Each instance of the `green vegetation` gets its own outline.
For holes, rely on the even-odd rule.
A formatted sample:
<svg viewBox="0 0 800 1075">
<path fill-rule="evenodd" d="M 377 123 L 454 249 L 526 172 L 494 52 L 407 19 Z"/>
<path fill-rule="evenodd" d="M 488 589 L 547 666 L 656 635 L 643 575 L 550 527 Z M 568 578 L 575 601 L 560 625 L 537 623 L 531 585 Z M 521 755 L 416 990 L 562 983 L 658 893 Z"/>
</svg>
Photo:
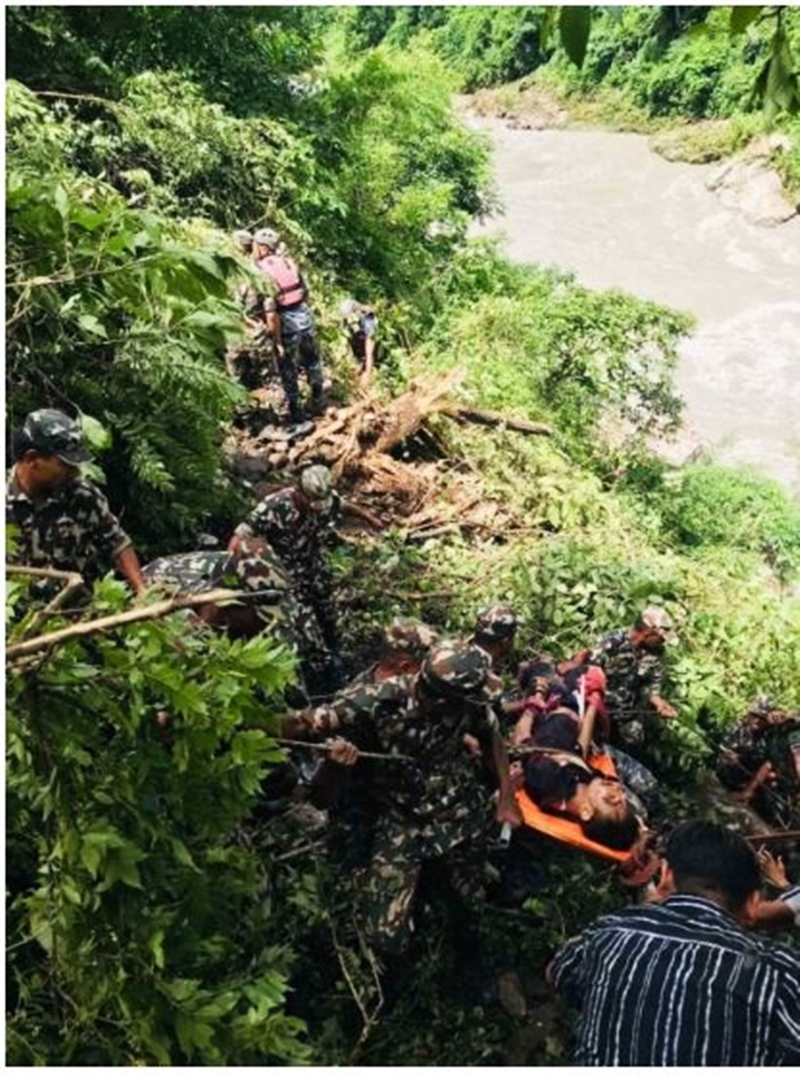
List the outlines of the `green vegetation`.
<svg viewBox="0 0 800 1075">
<path fill-rule="evenodd" d="M 353 16 L 354 32 L 374 44 L 380 40 L 402 45 L 421 37 L 446 59 L 466 93 L 495 86 L 497 106 L 516 111 L 530 104 L 538 111 L 536 95 L 543 93 L 563 105 L 577 122 L 605 123 L 619 130 L 654 131 L 680 124 L 667 138 L 670 154 L 691 161 L 713 160 L 743 148 L 756 133 L 776 129 L 787 134 L 791 146 L 777 153 L 775 163 L 792 198 L 800 188 L 796 115 L 800 107 L 797 67 L 800 50 L 800 12 L 793 6 L 767 7 L 641 6 L 590 8 L 546 7 L 418 9 L 395 8 L 378 22 L 368 7 Z M 503 93 L 503 83 L 514 83 L 509 93 Z M 727 121 L 713 124 L 697 124 L 703 120 Z"/>
<path fill-rule="evenodd" d="M 412 542 L 399 525 L 372 539 L 352 539 L 335 551 L 348 661 L 369 658 L 390 615 L 418 615 L 446 631 L 466 632 L 480 604 L 506 598 L 525 616 L 518 657 L 531 646 L 566 655 L 658 599 L 675 614 L 680 640 L 669 656 L 670 696 L 682 715 L 654 741 L 653 755 L 686 802 L 712 747 L 707 735 L 731 721 L 759 689 L 788 706 L 800 705 L 800 602 L 792 593 L 800 565 L 800 516 L 790 495 L 760 477 L 705 464 L 673 471 L 647 451 L 646 434 L 673 429 L 681 410 L 670 379 L 687 316 L 617 293 L 591 293 L 562 273 L 511 266 L 489 245 L 464 239 L 470 217 L 491 204 L 486 146 L 454 121 L 443 41 L 453 58 L 468 40 L 474 79 L 510 78 L 544 47 L 527 9 L 211 8 L 29 8 L 8 11 L 7 162 L 7 392 L 9 425 L 35 406 L 78 408 L 92 424 L 110 499 L 146 556 L 189 548 L 210 519 L 225 533 L 247 499 L 224 467 L 220 446 L 242 392 L 226 376 L 221 352 L 242 333 L 230 288 L 247 270 L 228 240 L 232 227 L 266 222 L 279 228 L 308 270 L 324 342 L 333 339 L 336 303 L 346 291 L 379 303 L 388 356 L 377 387 L 386 398 L 418 377 L 458 370 L 465 402 L 554 426 L 551 439 L 430 420 L 431 434 L 408 443 L 405 454 L 435 459 L 444 480 L 467 476 L 501 523 Z M 288 655 L 267 638 L 244 644 L 190 632 L 177 618 L 114 628 L 10 663 L 7 688 L 7 1061 L 27 1065 L 479 1064 L 564 1062 L 564 1036 L 546 1033 L 526 1047 L 499 1008 L 460 1009 L 453 960 L 436 908 L 426 910 L 405 987 L 391 1012 L 376 1017 L 376 980 L 351 921 L 353 885 L 290 818 L 263 817 L 284 756 L 269 733 L 294 669 Z M 532 990 L 554 947 L 601 911 L 627 901 L 605 867 L 556 856 L 541 892 L 521 911 L 486 916 L 484 931 L 496 968 L 517 961 Z M 8 644 L 42 629 L 30 583 L 8 576 Z M 594 26 L 581 79 L 598 70 L 602 42 L 629 40 L 611 20 Z M 86 615 L 116 614 L 129 603 L 122 586 L 106 578 Z M 738 79 L 726 52 L 724 85 L 732 102 Z M 60 613 L 49 618 L 47 630 L 74 622 Z M 643 46 L 630 35 L 630 63 Z"/>
</svg>

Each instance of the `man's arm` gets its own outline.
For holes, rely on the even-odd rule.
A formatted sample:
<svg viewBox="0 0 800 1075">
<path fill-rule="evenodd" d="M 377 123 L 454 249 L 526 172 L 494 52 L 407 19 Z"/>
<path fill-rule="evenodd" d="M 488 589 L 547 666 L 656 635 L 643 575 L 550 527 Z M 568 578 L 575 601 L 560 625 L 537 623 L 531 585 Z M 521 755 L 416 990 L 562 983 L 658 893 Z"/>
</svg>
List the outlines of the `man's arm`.
<svg viewBox="0 0 800 1075">
<path fill-rule="evenodd" d="M 582 1006 L 585 990 L 585 946 L 584 935 L 568 940 L 556 954 L 546 970 L 546 978 L 549 984 L 571 1005 L 578 1008 Z"/>
<path fill-rule="evenodd" d="M 139 594 L 145 592 L 146 586 L 138 557 L 132 544 L 127 544 L 114 558 L 114 564 L 117 570 L 124 576 L 135 593 Z"/>
<path fill-rule="evenodd" d="M 513 828 L 519 827 L 522 822 L 522 817 L 514 796 L 514 790 L 510 779 L 508 754 L 503 740 L 497 731 L 493 730 L 491 744 L 491 765 L 498 782 L 499 790 L 496 818 L 499 823 L 507 823 Z"/>
</svg>

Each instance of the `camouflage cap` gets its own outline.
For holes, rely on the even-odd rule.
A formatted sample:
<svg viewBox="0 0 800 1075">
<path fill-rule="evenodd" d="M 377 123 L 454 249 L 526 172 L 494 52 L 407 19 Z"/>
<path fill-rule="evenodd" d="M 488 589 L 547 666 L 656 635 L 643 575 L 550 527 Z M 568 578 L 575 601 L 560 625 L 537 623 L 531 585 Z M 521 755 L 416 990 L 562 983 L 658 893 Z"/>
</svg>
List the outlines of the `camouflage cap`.
<svg viewBox="0 0 800 1075">
<path fill-rule="evenodd" d="M 233 237 L 238 246 L 244 251 L 248 251 L 252 248 L 254 237 L 252 233 L 246 229 L 240 229 L 233 232 Z"/>
<path fill-rule="evenodd" d="M 499 641 L 511 638 L 516 632 L 519 622 L 518 618 L 514 612 L 507 604 L 497 604 L 481 610 L 477 616 L 474 633 L 475 638 L 486 641 Z"/>
<path fill-rule="evenodd" d="M 322 464 L 315 464 L 303 470 L 300 477 L 300 489 L 312 503 L 316 510 L 325 511 L 329 510 L 333 503 L 332 473 L 328 467 Z"/>
<path fill-rule="evenodd" d="M 428 694 L 433 697 L 457 699 L 469 696 L 480 696 L 489 702 L 494 696 L 494 683 L 490 682 L 491 662 L 487 653 L 479 647 L 463 641 L 444 641 L 435 646 L 424 661 L 420 671 L 420 680 Z"/>
<path fill-rule="evenodd" d="M 766 717 L 778 708 L 768 696 L 760 692 L 753 700 L 748 709 L 747 716 L 755 716 Z"/>
<path fill-rule="evenodd" d="M 21 445 L 23 451 L 33 450 L 44 455 L 55 455 L 67 464 L 75 466 L 89 461 L 92 457 L 86 446 L 81 428 L 78 422 L 59 410 L 51 409 L 41 409 L 30 413 L 27 417 L 22 430 Z"/>
<path fill-rule="evenodd" d="M 424 623 L 400 617 L 395 617 L 384 631 L 384 641 L 389 648 L 406 653 L 415 658 L 423 658 L 439 640 L 439 634 Z"/>
<path fill-rule="evenodd" d="M 644 609 L 640 617 L 640 622 L 642 626 L 660 631 L 665 636 L 672 633 L 673 629 L 673 624 L 671 618 L 663 607 L 656 605 L 651 605 Z"/>
</svg>

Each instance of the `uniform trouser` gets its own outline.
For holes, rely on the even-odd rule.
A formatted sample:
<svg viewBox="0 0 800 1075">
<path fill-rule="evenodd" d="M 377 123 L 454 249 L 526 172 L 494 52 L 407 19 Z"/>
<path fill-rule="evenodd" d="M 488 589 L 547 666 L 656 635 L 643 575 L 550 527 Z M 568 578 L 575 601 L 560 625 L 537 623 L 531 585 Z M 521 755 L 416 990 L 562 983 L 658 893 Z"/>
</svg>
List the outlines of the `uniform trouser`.
<svg viewBox="0 0 800 1075">
<path fill-rule="evenodd" d="M 428 861 L 439 859 L 447 867 L 450 885 L 464 906 L 474 909 L 484 901 L 483 870 L 487 847 L 484 834 L 476 834 L 474 827 L 467 833 L 454 826 L 450 838 L 453 842 L 448 846 L 447 826 L 441 826 L 433 836 L 410 821 L 397 820 L 389 823 L 379 823 L 371 863 L 363 873 L 359 902 L 359 915 L 365 939 L 371 947 L 385 955 L 400 954 L 407 948 L 413 934 L 413 903 L 423 865 Z"/>
<path fill-rule="evenodd" d="M 278 357 L 278 370 L 290 410 L 293 416 L 299 412 L 299 399 L 298 372 L 301 367 L 305 369 L 311 391 L 312 403 L 319 404 L 323 399 L 323 375 L 321 358 L 314 331 L 309 331 L 282 337 L 283 355 Z"/>
<path fill-rule="evenodd" d="M 320 559 L 298 582 L 298 591 L 301 602 L 312 611 L 316 619 L 327 647 L 333 650 L 338 649 L 338 636 L 336 606 L 334 598 L 332 573 L 326 560 Z"/>
</svg>

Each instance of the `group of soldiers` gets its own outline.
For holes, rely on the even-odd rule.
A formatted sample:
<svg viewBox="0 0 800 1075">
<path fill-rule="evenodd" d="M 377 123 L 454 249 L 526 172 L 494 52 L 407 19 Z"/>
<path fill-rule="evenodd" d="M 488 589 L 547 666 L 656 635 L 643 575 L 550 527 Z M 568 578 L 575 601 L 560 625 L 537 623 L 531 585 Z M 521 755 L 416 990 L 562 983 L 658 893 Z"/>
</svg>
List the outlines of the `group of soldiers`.
<svg viewBox="0 0 800 1075">
<path fill-rule="evenodd" d="M 663 656 L 674 629 L 669 616 L 661 606 L 646 607 L 631 628 L 613 632 L 564 661 L 537 652 L 517 669 L 512 690 L 504 690 L 501 672 L 516 644 L 519 619 L 506 604 L 482 610 L 468 639 L 442 638 L 427 624 L 397 619 L 387 628 L 383 653 L 373 666 L 342 687 L 332 574 L 325 548 L 346 505 L 333 487 L 331 471 L 321 463 L 304 468 L 294 483 L 264 496 L 234 530 L 226 550 L 165 556 L 142 567 L 129 539 L 97 487 L 81 476 L 80 467 L 89 457 L 79 424 L 61 411 L 46 409 L 29 414 L 14 444 L 14 464 L 7 493 L 7 521 L 16 527 L 11 560 L 41 572 L 78 572 L 88 585 L 113 565 L 137 593 L 159 585 L 183 593 L 227 587 L 236 593 L 236 601 L 199 607 L 197 616 L 211 627 L 245 638 L 268 629 L 296 649 L 310 691 L 331 699 L 314 707 L 305 691 L 283 722 L 280 736 L 297 744 L 327 742 L 326 760 L 298 784 L 298 792 L 325 811 L 332 844 L 359 874 L 357 918 L 370 947 L 388 961 L 407 950 L 414 930 L 415 897 L 424 871 L 436 868 L 449 890 L 451 910 L 461 925 L 463 950 L 477 951 L 477 914 L 483 897 L 487 854 L 499 837 L 506 840 L 524 824 L 521 806 L 526 799 L 547 817 L 578 827 L 587 847 L 600 844 L 625 854 L 647 847 L 648 812 L 658 808 L 658 785 L 638 757 L 655 724 L 678 716 L 663 696 Z M 796 824 L 800 775 L 800 718 L 761 701 L 720 748 L 719 773 L 726 786 L 775 826 Z M 771 921 L 790 926 L 800 902 L 772 857 L 772 878 L 790 893 Z"/>
<path fill-rule="evenodd" d="M 315 690 L 322 689 L 336 677 L 338 638 L 332 595 L 332 578 L 326 550 L 342 508 L 329 467 L 314 463 L 301 471 L 296 481 L 265 496 L 235 530 L 226 550 L 189 552 L 162 557 L 142 566 L 130 539 L 98 487 L 81 475 L 80 466 L 91 458 L 78 422 L 59 410 L 42 409 L 29 414 L 13 445 L 14 464 L 7 489 L 6 522 L 14 527 L 9 563 L 25 565 L 40 575 L 43 592 L 61 583 L 53 573 L 76 573 L 88 587 L 113 566 L 137 595 L 155 585 L 177 594 L 199 594 L 219 588 L 232 590 L 236 600 L 199 606 L 194 613 L 197 619 L 237 637 L 250 637 L 267 628 L 298 653 L 303 679 Z"/>
<path fill-rule="evenodd" d="M 285 396 L 290 426 L 302 425 L 306 416 L 301 405 L 298 375 L 304 370 L 310 390 L 310 416 L 320 415 L 325 405 L 324 373 L 314 317 L 309 305 L 309 293 L 305 279 L 296 262 L 288 254 L 277 232 L 269 227 L 252 231 L 241 229 L 233 236 L 241 253 L 250 260 L 258 283 L 244 282 L 236 290 L 236 298 L 243 310 L 246 343 L 227 352 L 228 371 L 252 391 L 268 382 L 271 364 L 274 359 Z M 349 298 L 340 304 L 341 325 L 353 357 L 359 367 L 362 384 L 369 381 L 375 364 L 378 318 L 371 307 Z"/>
</svg>

